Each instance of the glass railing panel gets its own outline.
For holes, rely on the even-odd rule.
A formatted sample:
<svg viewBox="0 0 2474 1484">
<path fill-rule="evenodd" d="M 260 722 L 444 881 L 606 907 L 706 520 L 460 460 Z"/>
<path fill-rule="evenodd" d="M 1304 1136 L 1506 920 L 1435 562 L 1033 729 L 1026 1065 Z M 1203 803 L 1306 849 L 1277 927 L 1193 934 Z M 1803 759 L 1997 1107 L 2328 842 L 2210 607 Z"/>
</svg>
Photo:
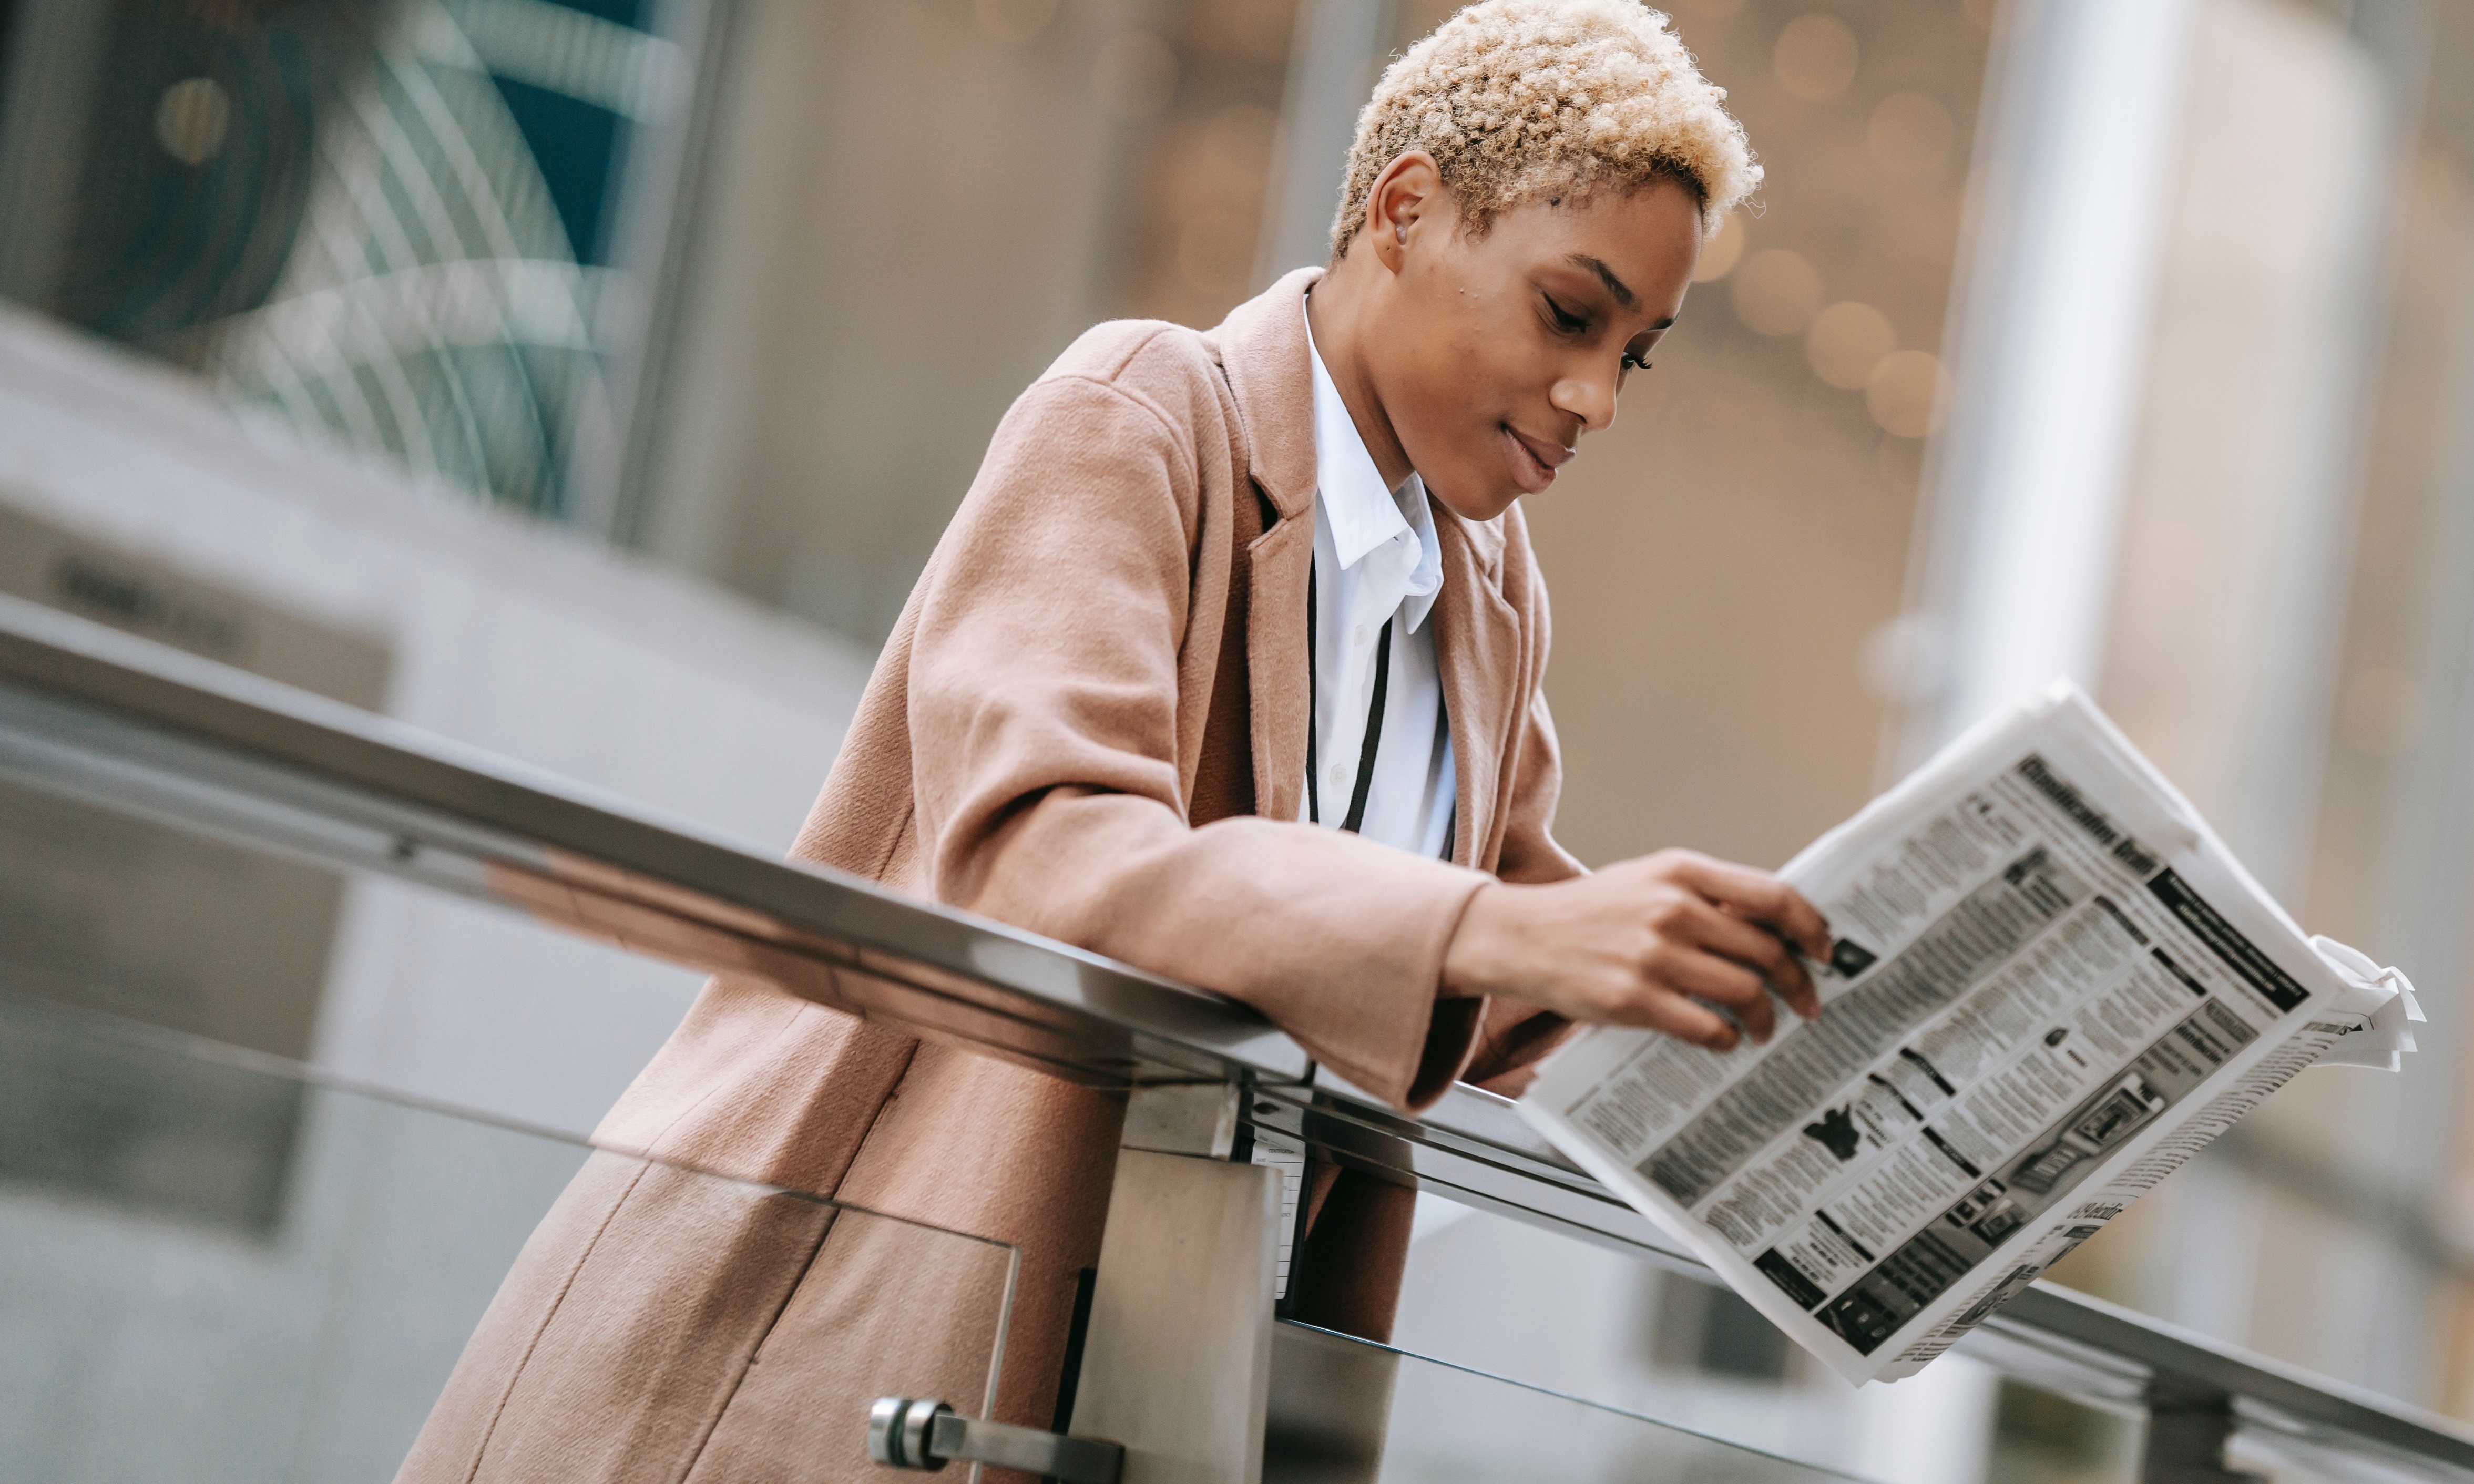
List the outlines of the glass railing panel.
<svg viewBox="0 0 2474 1484">
<path fill-rule="evenodd" d="M 1724 1285 L 1499 1215 L 1427 1198 L 1420 1205 L 1394 1336 L 1406 1350 L 1513 1377 L 1818 1469 L 1890 1484 L 2128 1484 L 2137 1478 L 2142 1425 L 2127 1410 L 2106 1412 L 2016 1381 L 1966 1354 L 1950 1355 L 1908 1380 L 1856 1388 L 1826 1370 Z"/>
<path fill-rule="evenodd" d="M 2474 1471 L 2297 1422 L 2272 1408 L 2239 1400 L 2235 1408 L 2237 1425 L 2223 1452 L 2234 1472 L 2280 1483 L 2307 1481 L 2311 1484 L 2470 1484 Z"/>
<path fill-rule="evenodd" d="M 564 1191 L 628 1186 L 632 1223 L 626 1269 L 604 1267 L 620 1291 L 646 1295 L 645 1273 L 693 1274 L 717 1241 L 774 1246 L 796 1301 L 761 1298 L 754 1366 L 657 1332 L 683 1305 L 643 1302 L 566 1336 L 580 1347 L 619 1312 L 643 1343 L 622 1387 L 672 1382 L 718 1360 L 736 1387 L 726 1418 L 796 1422 L 763 1438 L 768 1479 L 840 1478 L 865 1472 L 865 1405 L 877 1395 L 931 1396 L 983 1416 L 1012 1299 L 1014 1249 L 795 1193 L 591 1147 L 568 1137 L 327 1083 L 295 1062 L 73 1009 L 0 993 L 0 1479 L 381 1482 L 394 1477 L 478 1326 L 533 1325 L 515 1293 L 493 1309 L 502 1280 Z M 852 1346 L 849 1320 L 862 1306 L 902 1315 L 920 1346 Z M 714 1324 L 709 1292 L 701 1314 L 673 1326 L 725 1351 L 723 1330 L 748 1342 L 748 1325 Z M 770 1406 L 762 1388 L 787 1383 L 800 1395 Z M 718 1428 L 705 1450 L 735 1446 Z"/>
<path fill-rule="evenodd" d="M 1813 1484 L 1856 1479 L 1646 1417 L 1473 1369 L 1285 1322 L 1276 1330 L 1264 1477 L 1267 1484 L 1456 1484 L 1546 1478 L 1630 1484 Z"/>
<path fill-rule="evenodd" d="M 918 977 L 884 1015 L 1001 1047 L 1025 1024 L 1043 1028 L 1033 1055 L 1109 1077 L 1124 1071 L 1135 1032 L 1154 1076 L 1292 1065 L 1169 993 L 895 903 L 849 919 L 802 908 L 844 889 L 758 864 L 450 757 L 166 679 L 126 654 L 109 664 L 0 631 L 0 1478 L 385 1477 L 533 1227 L 592 1156 L 581 1142 L 494 1119 L 589 1128 L 676 1024 L 702 975 L 651 956 L 780 971 L 783 940 L 838 962 L 834 944 L 897 942 Z M 1522 1401 L 1595 1439 L 1560 1476 L 1660 1476 L 1614 1462 L 1638 1425 L 1717 1448 L 1710 1477 L 1739 1460 L 1920 1484 L 1895 1464 L 1921 1410 L 1983 1465 L 1928 1476 L 2090 1480 L 2131 1476 L 2138 1387 L 2123 1406 L 2114 1359 L 2159 1354 L 2152 1327 L 2077 1301 L 2045 1305 L 2029 1331 L 2094 1354 L 2102 1386 L 2040 1392 L 1959 1351 L 1909 1383 L 1854 1391 L 1807 1364 L 1740 1302 L 1644 1260 L 1623 1229 L 1574 1217 L 1571 1190 L 1536 1171 L 1515 1116 L 1494 1107 L 1516 1137 L 1485 1199 L 1613 1237 L 1612 1249 L 1490 1218 L 1413 1249 L 1398 1332 L 1409 1348 L 1525 1379 Z M 975 1326 L 993 1355 L 1012 1254 L 925 1258 L 916 1229 L 691 1171 L 655 1170 L 652 1183 L 724 1212 L 808 1202 L 837 1224 L 827 1280 L 767 1345 L 831 1347 L 860 1305 L 910 1315 L 914 1335 Z M 2164 1337 L 2165 1364 L 2246 1401 L 2265 1397 L 2330 1430 L 2245 1427 L 2268 1452 L 2345 1448 L 2351 1430 L 2464 1464 L 2474 1446 L 2448 1425 L 2210 1350 Z M 1466 1447 L 1422 1451 L 1485 1409 L 1448 1407 L 1434 1429 L 1394 1428 L 1404 1450 L 1357 1461 L 1398 1477 L 1538 1476 L 1501 1449 L 1518 1416 Z M 1463 1168 L 1491 1180 L 1492 1145 L 1467 1129 L 1425 1143 L 1376 1118 L 1350 1124 L 1351 1153 L 1449 1188 Z M 901 1371 L 897 1344 L 861 1391 L 941 1397 L 969 1413 L 987 1377 Z M 856 1449 L 865 1397 L 800 1398 L 831 1447 L 796 1438 L 797 1464 Z M 1492 1224 L 1552 1247 L 1530 1254 L 1456 1240 Z M 1477 1373 L 1400 1390 L 1403 1420 Z M 2384 1332 L 2361 1354 L 2413 1356 L 2428 1349 Z M 2308 1318 L 2288 1286 L 2259 1312 Z M 1448 1145 L 1461 1151 L 1440 1175 L 1421 1162 Z"/>
</svg>

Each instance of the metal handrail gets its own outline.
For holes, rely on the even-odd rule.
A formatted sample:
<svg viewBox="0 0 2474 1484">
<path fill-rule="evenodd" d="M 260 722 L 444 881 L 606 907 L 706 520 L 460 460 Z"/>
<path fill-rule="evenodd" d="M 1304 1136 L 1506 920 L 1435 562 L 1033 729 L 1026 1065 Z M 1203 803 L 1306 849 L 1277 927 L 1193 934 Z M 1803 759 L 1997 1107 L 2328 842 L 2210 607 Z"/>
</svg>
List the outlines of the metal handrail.
<svg viewBox="0 0 2474 1484">
<path fill-rule="evenodd" d="M 1503 1099 L 1464 1086 L 1415 1117 L 1317 1071 L 1296 1042 L 1240 1004 L 980 916 L 909 898 L 860 877 L 767 857 L 524 766 L 52 610 L 0 596 L 0 777 L 333 866 L 379 872 L 521 911 L 572 931 L 708 971 L 760 976 L 806 998 L 1098 1086 L 1205 1082 L 1245 1084 L 1249 1119 L 1304 1141 L 1322 1157 L 1708 1277 L 1691 1254 L 1537 1136 Z M 2001 1311 L 1962 1347 L 2012 1374 L 2101 1404 L 2136 1408 L 2168 1397 L 2240 1401 L 2244 1420 L 2368 1450 L 2395 1462 L 2474 1471 L 2474 1429 L 2435 1414 L 2275 1362 L 2071 1291 L 2041 1282 Z"/>
</svg>

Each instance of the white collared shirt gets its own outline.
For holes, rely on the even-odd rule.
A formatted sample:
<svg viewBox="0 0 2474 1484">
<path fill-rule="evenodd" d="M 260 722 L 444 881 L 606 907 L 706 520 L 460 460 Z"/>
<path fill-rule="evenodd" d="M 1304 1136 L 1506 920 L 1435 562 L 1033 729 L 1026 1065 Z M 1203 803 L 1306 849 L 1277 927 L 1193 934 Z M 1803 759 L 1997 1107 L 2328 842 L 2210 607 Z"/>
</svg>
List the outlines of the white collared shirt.
<svg viewBox="0 0 2474 1484">
<path fill-rule="evenodd" d="M 1393 621 L 1390 665 L 1378 751 L 1360 833 L 1367 838 L 1429 857 L 1441 857 L 1450 839 L 1456 791 L 1453 756 L 1429 619 L 1442 584 L 1442 553 L 1426 494 L 1415 472 L 1395 490 L 1387 488 L 1313 342 L 1308 326 L 1318 480 L 1313 580 L 1316 605 L 1315 691 L 1316 790 L 1300 803 L 1300 815 L 1336 829 L 1346 818 L 1360 768 L 1383 624 Z"/>
</svg>

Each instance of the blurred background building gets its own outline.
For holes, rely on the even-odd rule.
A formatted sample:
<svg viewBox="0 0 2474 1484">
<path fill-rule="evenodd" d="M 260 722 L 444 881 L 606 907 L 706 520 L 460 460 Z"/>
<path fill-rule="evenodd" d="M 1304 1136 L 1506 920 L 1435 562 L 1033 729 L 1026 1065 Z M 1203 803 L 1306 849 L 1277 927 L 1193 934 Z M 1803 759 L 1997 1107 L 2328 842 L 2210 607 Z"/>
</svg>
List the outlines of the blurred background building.
<svg viewBox="0 0 2474 1484">
<path fill-rule="evenodd" d="M 1085 326 L 1118 314 L 1206 325 L 1282 270 L 1320 259 L 1356 107 L 1384 61 L 1451 12 L 1438 0 L 0 0 L 0 586 L 502 751 L 778 849 L 820 779 L 873 655 L 1011 399 Z M 2327 1374 L 2474 1420 L 2474 1154 L 2457 1090 L 2474 850 L 2474 13 L 2431 0 L 1675 0 L 1678 28 L 1746 123 L 1769 180 L 1708 249 L 1686 314 L 1618 420 L 1529 512 L 1558 606 L 1551 692 L 1568 763 L 1560 836 L 1593 864 L 1676 843 L 1774 866 L 1972 718 L 2061 672 L 2078 676 L 2303 920 L 2412 972 L 2435 1017 L 2407 1077 L 2314 1073 L 2071 1259 L 2061 1280 Z M 686 1006 L 687 979 L 303 868 L 258 864 L 10 792 L 0 803 L 0 920 L 30 951 L 5 988 L 146 1019 L 557 1128 L 586 1129 Z M 1857 1395 L 1806 1364 L 1735 1300 L 1487 1216 L 1423 1212 L 1401 1343 L 1888 1479 L 2119 1477 L 2129 1425 L 1945 1361 L 1921 1380 Z M 330 1168 L 282 1107 L 230 1110 L 244 1168 L 146 1222 L 160 1261 L 208 1263 L 217 1233 L 280 1234 Z M 85 1357 L 50 1394 L 104 1409 L 127 1360 L 0 1297 L 12 1325 Z M 218 938 L 165 915 L 207 887 L 284 915 Z M 117 1132 L 130 1160 L 181 1131 Z M 0 1170 L 53 1200 L 60 1174 Z M 126 1199 L 107 1174 L 71 1195 Z"/>
</svg>

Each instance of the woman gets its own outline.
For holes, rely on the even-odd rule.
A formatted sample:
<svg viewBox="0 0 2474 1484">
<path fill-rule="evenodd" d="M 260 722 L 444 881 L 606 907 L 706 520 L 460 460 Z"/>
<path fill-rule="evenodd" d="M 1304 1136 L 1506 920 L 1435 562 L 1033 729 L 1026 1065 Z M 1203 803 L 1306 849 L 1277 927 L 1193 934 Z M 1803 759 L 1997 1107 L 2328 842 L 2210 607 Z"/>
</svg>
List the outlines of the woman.
<svg viewBox="0 0 2474 1484">
<path fill-rule="evenodd" d="M 1640 1024 L 1720 1047 L 1773 1027 L 1772 990 L 1807 1016 L 1817 1009 L 1794 947 L 1822 956 L 1828 936 L 1813 909 L 1768 874 L 1671 851 L 1587 874 L 1549 837 L 1560 777 L 1543 693 L 1546 600 L 1516 501 L 1544 492 L 1676 319 L 1703 240 L 1759 179 L 1741 132 L 1659 15 L 1626 0 L 1488 0 L 1460 13 L 1389 69 L 1360 121 L 1327 269 L 1294 272 L 1209 332 L 1131 321 L 1088 331 L 1013 406 L 894 631 L 795 853 L 1175 976 L 1256 1005 L 1348 1083 L 1414 1109 L 1460 1078 L 1510 1088 L 1572 1021 Z M 895 1373 L 964 1397 L 986 1359 L 958 1318 L 871 1300 L 885 1234 L 599 1156 L 546 1218 L 475 1336 L 404 1471 L 406 1479 L 718 1477 L 801 1456 L 836 1472 L 867 1399 Z M 1048 1426 L 1077 1272 L 1096 1262 L 1124 1100 L 856 1020 L 758 983 L 719 978 L 608 1119 L 597 1141 L 1017 1245 L 1023 1256 L 997 1416 Z M 1324 1179 L 1293 1285 L 1299 1317 L 1382 1339 L 1395 1301 L 1410 1199 L 1398 1187 Z"/>
</svg>

